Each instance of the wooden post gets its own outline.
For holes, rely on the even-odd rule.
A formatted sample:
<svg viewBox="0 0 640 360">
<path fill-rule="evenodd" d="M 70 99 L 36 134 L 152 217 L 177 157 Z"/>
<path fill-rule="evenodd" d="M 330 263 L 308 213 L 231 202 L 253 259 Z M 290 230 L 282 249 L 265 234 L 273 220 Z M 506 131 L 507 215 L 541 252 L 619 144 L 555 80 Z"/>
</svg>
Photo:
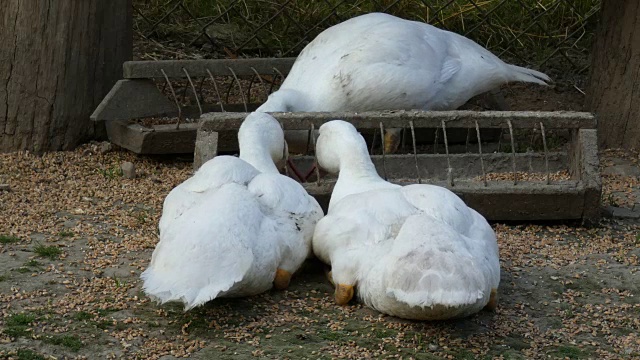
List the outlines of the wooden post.
<svg viewBox="0 0 640 360">
<path fill-rule="evenodd" d="M 47 1 L 25 0 L 4 0 L 0 14 L 0 152 L 27 150 L 37 153 L 56 150 L 67 150 L 98 135 L 104 135 L 104 124 L 91 122 L 89 116 L 114 84 L 122 75 L 122 63 L 132 58 L 132 0 L 63 0 Z"/>
<path fill-rule="evenodd" d="M 599 121 L 598 129 L 599 146 L 609 148 L 640 148 L 640 0 L 603 0 L 602 5 L 600 22 L 592 52 L 591 75 L 585 106 L 588 110 L 597 113 Z"/>
</svg>

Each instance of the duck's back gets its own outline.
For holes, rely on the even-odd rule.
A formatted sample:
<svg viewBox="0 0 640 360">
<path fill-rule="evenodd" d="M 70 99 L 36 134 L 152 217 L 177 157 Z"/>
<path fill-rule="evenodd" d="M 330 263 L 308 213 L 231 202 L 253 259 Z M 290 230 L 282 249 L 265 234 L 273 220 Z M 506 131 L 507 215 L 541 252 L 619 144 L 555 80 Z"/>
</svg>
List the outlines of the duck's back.
<svg viewBox="0 0 640 360">
<path fill-rule="evenodd" d="M 359 271 L 358 294 L 367 305 L 388 314 L 411 319 L 442 319 L 463 316 L 476 312 L 487 304 L 492 290 L 498 287 L 499 279 L 498 249 L 494 232 L 483 217 L 465 205 L 461 199 L 445 188 L 429 185 L 411 185 L 400 188 L 369 191 L 343 197 L 318 225 L 314 239 L 314 249 L 323 261 L 330 262 L 343 255 L 345 249 L 358 249 L 365 261 Z"/>
<path fill-rule="evenodd" d="M 142 275 L 145 292 L 160 302 L 183 301 L 187 310 L 217 297 L 227 296 L 249 296 L 263 292 L 271 288 L 277 268 L 283 261 L 293 262 L 294 272 L 309 254 L 312 228 L 322 215 L 321 207 L 293 180 L 280 174 L 260 173 L 241 159 L 230 157 L 211 164 L 172 191 L 173 196 L 167 198 L 163 212 L 164 223 L 160 226 L 160 240 L 154 251 L 150 265 Z"/>
<path fill-rule="evenodd" d="M 411 216 L 407 218 L 385 257 L 376 266 L 371 272 L 378 276 L 368 277 L 366 286 L 379 289 L 386 296 L 375 296 L 364 300 L 371 306 L 389 314 L 405 318 L 428 320 L 438 320 L 466 316 L 482 309 L 489 301 L 492 289 L 497 288 L 498 283 L 495 277 L 499 275 L 497 256 L 495 262 L 488 257 L 488 249 L 478 246 L 479 240 L 462 234 L 452 227 L 429 215 L 422 214 Z"/>
<path fill-rule="evenodd" d="M 260 173 L 252 166 L 239 158 L 231 156 L 218 156 L 204 163 L 193 176 L 171 190 L 165 199 L 163 205 L 163 212 L 159 223 L 159 227 L 161 234 L 171 222 L 181 216 L 183 212 L 192 207 L 197 203 L 206 199 L 201 195 L 208 191 L 217 189 L 226 184 L 233 183 L 242 185 L 246 185 Z"/>
<path fill-rule="evenodd" d="M 270 247 L 270 239 L 259 239 L 263 242 L 258 242 L 265 217 L 255 197 L 243 185 L 229 183 L 200 194 L 200 200 L 186 209 L 165 228 L 160 232 L 160 240 L 154 251 L 150 265 L 142 276 L 145 292 L 161 302 L 183 301 L 188 309 L 223 295 L 250 295 L 268 290 L 273 274 L 264 273 L 265 279 L 255 279 L 262 287 L 239 288 L 236 284 L 242 282 L 257 262 L 264 263 L 265 268 L 274 268 L 277 257 L 276 249 Z"/>
<path fill-rule="evenodd" d="M 353 18 L 327 29 L 315 38 L 301 53 L 281 88 L 298 91 L 306 95 L 307 101 L 300 102 L 302 108 L 292 107 L 290 111 L 365 111 L 389 109 L 417 109 L 434 110 L 455 109 L 474 96 L 504 82 L 504 63 L 488 51 L 469 39 L 420 22 L 410 21 L 381 13 L 372 13 Z"/>
</svg>

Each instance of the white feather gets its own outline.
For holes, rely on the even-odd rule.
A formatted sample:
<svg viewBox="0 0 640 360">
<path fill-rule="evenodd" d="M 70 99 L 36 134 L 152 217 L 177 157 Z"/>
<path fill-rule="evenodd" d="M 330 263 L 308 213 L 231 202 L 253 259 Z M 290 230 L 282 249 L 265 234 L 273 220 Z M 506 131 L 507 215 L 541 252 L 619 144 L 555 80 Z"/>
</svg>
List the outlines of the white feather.
<svg viewBox="0 0 640 360">
<path fill-rule="evenodd" d="M 520 81 L 544 84 L 551 80 L 545 74 L 532 70 L 507 64 L 478 44 L 458 34 L 443 30 L 424 23 L 406 20 L 382 13 L 371 13 L 347 20 L 322 32 L 302 50 L 279 91 L 272 94 L 258 110 L 267 112 L 286 111 L 366 111 L 400 109 L 451 110 L 456 109 L 473 97 L 511 81 Z"/>
<path fill-rule="evenodd" d="M 465 205 L 461 199 L 447 189 L 431 185 L 413 185 L 402 187 L 388 183 L 379 177 L 368 155 L 364 141 L 352 125 L 342 121 L 331 121 L 321 126 L 316 151 L 320 167 L 340 174 L 331 198 L 329 212 L 316 226 L 313 241 L 313 250 L 320 259 L 332 266 L 333 281 L 340 284 L 355 285 L 358 297 L 367 305 L 381 312 L 405 318 L 434 320 L 465 316 L 481 310 L 489 301 L 492 290 L 498 289 L 500 274 L 496 235 L 483 217 Z"/>
<path fill-rule="evenodd" d="M 144 281 L 143 288 L 148 295 L 160 302 L 181 301 L 187 310 L 218 297 L 247 296 L 258 294 L 271 288 L 277 268 L 294 273 L 310 253 L 310 243 L 315 225 L 322 216 L 322 210 L 316 201 L 306 193 L 300 184 L 278 173 L 274 163 L 283 156 L 284 138 L 279 123 L 268 114 L 255 113 L 248 116 L 239 131 L 240 158 L 221 156 L 208 161 L 190 178 L 172 190 L 165 200 L 160 225 L 160 240 L 153 253 L 150 265 L 141 276 Z"/>
</svg>

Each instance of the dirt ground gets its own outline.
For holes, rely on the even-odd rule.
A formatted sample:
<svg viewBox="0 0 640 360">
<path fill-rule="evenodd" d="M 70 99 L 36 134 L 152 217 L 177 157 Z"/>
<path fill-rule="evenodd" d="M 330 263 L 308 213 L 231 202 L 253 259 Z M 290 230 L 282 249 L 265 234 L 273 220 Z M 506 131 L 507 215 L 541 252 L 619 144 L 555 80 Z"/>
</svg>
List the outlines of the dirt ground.
<svg viewBox="0 0 640 360">
<path fill-rule="evenodd" d="M 189 176 L 192 163 L 173 158 L 138 157 L 120 150 L 101 153 L 99 144 L 88 144 L 73 152 L 50 153 L 41 158 L 25 153 L 0 154 L 0 183 L 10 187 L 0 192 L 0 358 L 12 359 L 121 358 L 155 359 L 192 358 L 365 358 L 445 359 L 632 358 L 640 356 L 640 331 L 639 214 L 635 212 L 636 194 L 640 189 L 638 155 L 612 151 L 602 155 L 605 191 L 604 204 L 625 218 L 604 219 L 601 227 L 587 229 L 575 224 L 493 224 L 499 239 L 502 273 L 499 308 L 495 313 L 483 312 L 463 320 L 432 323 L 407 321 L 385 316 L 354 303 L 343 308 L 332 303 L 332 291 L 321 264 L 311 261 L 295 276 L 289 289 L 244 299 L 217 300 L 185 314 L 178 304 L 161 306 L 151 303 L 140 290 L 139 274 L 145 269 L 157 239 L 157 226 L 163 200 L 169 190 Z M 125 179 L 118 168 L 123 161 L 132 161 L 138 170 L 136 179 Z"/>
</svg>

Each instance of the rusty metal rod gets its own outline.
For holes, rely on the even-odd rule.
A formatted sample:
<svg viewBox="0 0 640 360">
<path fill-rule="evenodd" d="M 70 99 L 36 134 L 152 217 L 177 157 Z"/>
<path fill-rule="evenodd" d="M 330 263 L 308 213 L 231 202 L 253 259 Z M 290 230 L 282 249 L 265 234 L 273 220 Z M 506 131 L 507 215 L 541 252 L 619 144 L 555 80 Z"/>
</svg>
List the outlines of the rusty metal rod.
<svg viewBox="0 0 640 360">
<path fill-rule="evenodd" d="M 446 127 L 446 125 L 444 119 L 441 123 L 442 128 L 445 147 L 446 156 L 447 160 L 447 175 L 450 186 L 454 187 L 454 182 L 452 169 L 450 159 L 449 153 L 448 142 Z"/>
<path fill-rule="evenodd" d="M 221 95 L 217 86 L 215 79 L 209 69 L 206 70 L 211 80 L 214 87 L 215 92 L 218 97 L 218 101 L 221 109 L 221 112 L 225 112 L 225 111 Z"/>
<path fill-rule="evenodd" d="M 171 82 L 163 69 L 160 69 L 169 87 L 178 110 L 178 116 L 176 125 L 176 129 L 179 129 L 181 119 L 182 115 L 182 110 L 180 105 L 173 87 Z"/>
<path fill-rule="evenodd" d="M 478 150 L 480 159 L 481 169 L 483 177 L 483 183 L 486 188 L 487 185 L 487 176 L 485 170 L 484 162 L 483 158 L 481 142 L 481 138 L 479 125 L 477 121 L 475 121 L 475 127 L 477 136 L 478 144 Z"/>
<path fill-rule="evenodd" d="M 200 115 L 204 114 L 203 113 L 202 107 L 197 93 L 196 89 L 188 72 L 184 67 L 183 70 L 186 76 L 191 87 L 196 100 L 197 106 L 198 106 Z"/>
<path fill-rule="evenodd" d="M 544 152 L 545 164 L 546 180 L 546 184 L 549 185 L 550 183 L 549 163 L 548 156 L 548 151 L 546 137 L 544 124 L 540 121 L 540 126 L 542 137 Z"/>
<path fill-rule="evenodd" d="M 511 120 L 507 120 L 508 125 L 509 129 L 511 146 L 512 160 L 512 165 L 513 179 L 514 185 L 517 185 L 518 178 L 517 175 L 516 167 L 515 150 L 515 141 L 513 133 L 513 129 L 512 125 Z"/>
<path fill-rule="evenodd" d="M 416 140 L 415 133 L 415 129 L 413 121 L 409 121 L 411 131 L 414 159 L 416 170 L 416 175 L 418 183 L 419 184 L 421 184 L 421 179 L 419 167 L 418 162 L 417 153 Z"/>
</svg>

